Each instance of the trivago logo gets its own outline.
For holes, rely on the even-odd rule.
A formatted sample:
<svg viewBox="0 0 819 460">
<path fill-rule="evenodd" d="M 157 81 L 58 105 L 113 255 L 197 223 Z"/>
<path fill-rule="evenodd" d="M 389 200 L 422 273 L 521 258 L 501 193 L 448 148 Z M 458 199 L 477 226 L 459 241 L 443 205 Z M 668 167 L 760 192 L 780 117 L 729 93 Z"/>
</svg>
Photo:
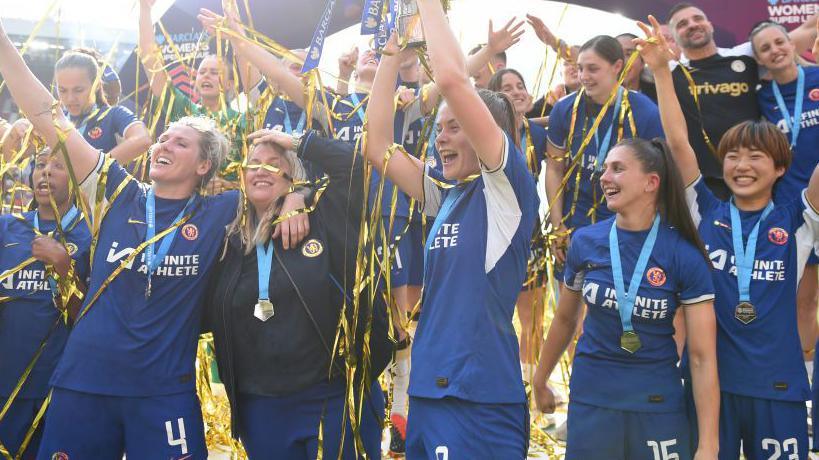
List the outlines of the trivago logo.
<svg viewBox="0 0 819 460">
<path fill-rule="evenodd" d="M 790 24 L 799 25 L 806 21 L 811 16 L 819 12 L 819 3 L 815 0 L 768 0 L 768 13 L 771 20 L 781 24 Z"/>
</svg>

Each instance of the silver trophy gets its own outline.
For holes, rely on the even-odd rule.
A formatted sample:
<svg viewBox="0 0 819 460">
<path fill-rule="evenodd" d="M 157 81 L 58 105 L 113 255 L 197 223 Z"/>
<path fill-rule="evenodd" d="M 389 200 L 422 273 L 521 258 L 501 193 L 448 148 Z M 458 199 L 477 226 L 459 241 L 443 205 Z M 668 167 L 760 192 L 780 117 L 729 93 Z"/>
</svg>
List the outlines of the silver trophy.
<svg viewBox="0 0 819 460">
<path fill-rule="evenodd" d="M 400 41 L 402 44 L 406 42 L 406 47 L 419 47 L 424 46 L 425 40 L 422 27 L 420 14 L 415 0 L 394 0 L 396 5 L 396 22 Z"/>
</svg>

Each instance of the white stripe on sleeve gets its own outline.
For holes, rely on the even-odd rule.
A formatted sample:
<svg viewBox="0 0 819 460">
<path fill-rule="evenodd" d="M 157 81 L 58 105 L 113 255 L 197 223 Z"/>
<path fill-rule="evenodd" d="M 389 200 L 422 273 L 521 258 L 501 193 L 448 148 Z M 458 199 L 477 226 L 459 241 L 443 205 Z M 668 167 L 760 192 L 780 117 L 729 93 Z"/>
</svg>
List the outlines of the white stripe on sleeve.
<svg viewBox="0 0 819 460">
<path fill-rule="evenodd" d="M 522 214 L 514 189 L 505 171 L 508 159 L 508 137 L 504 135 L 503 156 L 500 166 L 493 171 L 487 171 L 481 164 L 481 172 L 484 182 L 484 192 L 487 209 L 487 240 L 485 262 L 485 272 L 489 273 L 509 248 L 521 222 Z"/>
</svg>

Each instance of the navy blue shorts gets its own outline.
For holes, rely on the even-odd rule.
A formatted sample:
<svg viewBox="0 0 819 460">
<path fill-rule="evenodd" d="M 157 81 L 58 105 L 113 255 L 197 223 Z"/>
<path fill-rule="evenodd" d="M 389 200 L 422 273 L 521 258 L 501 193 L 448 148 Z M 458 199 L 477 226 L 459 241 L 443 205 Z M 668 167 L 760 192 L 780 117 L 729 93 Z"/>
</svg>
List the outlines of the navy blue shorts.
<svg viewBox="0 0 819 460">
<path fill-rule="evenodd" d="M 240 394 L 238 400 L 238 433 L 250 460 L 264 459 L 312 460 L 317 458 L 319 426 L 323 416 L 323 459 L 337 459 L 344 422 L 343 459 L 363 458 L 361 454 L 356 455 L 355 441 L 349 420 L 349 413 L 345 411 L 345 389 L 343 381 L 318 384 L 306 390 L 282 397 L 274 397 Z M 369 458 L 380 459 L 381 433 L 385 402 L 380 386 L 375 382 L 372 387 L 370 396 L 363 404 L 360 430 L 361 440 Z"/>
<path fill-rule="evenodd" d="M 659 413 L 626 411 L 606 408 L 570 401 L 568 409 L 567 440 L 565 460 L 604 459 L 609 460 L 651 460 L 671 458 L 691 459 L 690 444 L 687 418 L 684 411 L 677 412 Z"/>
<path fill-rule="evenodd" d="M 720 417 L 719 456 L 721 460 L 737 460 L 742 450 L 747 460 L 766 460 L 770 458 L 793 459 L 808 459 L 808 435 L 806 406 L 804 402 L 782 401 L 757 398 L 721 392 Z M 690 386 L 690 381 L 686 380 L 686 393 L 690 425 L 692 433 L 692 445 L 696 444 L 697 436 L 696 413 Z"/>
<path fill-rule="evenodd" d="M 0 422 L 0 441 L 12 456 L 16 455 L 26 435 L 43 403 L 44 399 L 28 399 L 17 397 L 13 402 L 8 411 Z M 21 457 L 24 460 L 35 458 L 40 442 L 42 434 L 43 420 L 34 433 L 25 451 Z M 0 398 L 0 407 L 4 406 L 8 399 Z"/>
<path fill-rule="evenodd" d="M 410 397 L 407 425 L 406 459 L 424 459 L 447 460 L 466 459 L 523 459 L 527 456 L 529 432 L 529 418 L 528 409 L 525 404 L 490 404 L 476 403 L 449 397 L 441 399 Z"/>
<path fill-rule="evenodd" d="M 400 236 L 391 266 L 390 279 L 390 287 L 395 288 L 405 286 L 421 286 L 423 281 L 423 265 L 424 237 L 421 221 L 412 221 L 407 228 L 407 218 L 395 216 L 390 237 L 391 245 L 395 249 L 395 240 Z M 383 217 L 382 220 L 385 232 L 390 229 L 389 217 Z M 383 253 L 380 245 L 378 251 L 379 256 Z M 381 241 L 381 236 L 377 235 L 377 241 Z"/>
<path fill-rule="evenodd" d="M 808 435 L 806 406 L 804 402 L 782 401 L 756 398 L 721 392 L 720 421 L 720 443 L 719 458 L 723 460 L 739 458 L 740 446 L 747 460 L 766 460 L 770 458 L 793 459 L 808 459 Z"/>
<path fill-rule="evenodd" d="M 120 460 L 125 453 L 129 459 L 206 460 L 208 455 L 204 435 L 204 426 L 198 397 L 195 392 L 146 397 L 125 397 L 90 394 L 59 388 L 54 388 L 38 455 L 39 459 L 50 460 L 54 458 L 107 460 Z"/>
</svg>

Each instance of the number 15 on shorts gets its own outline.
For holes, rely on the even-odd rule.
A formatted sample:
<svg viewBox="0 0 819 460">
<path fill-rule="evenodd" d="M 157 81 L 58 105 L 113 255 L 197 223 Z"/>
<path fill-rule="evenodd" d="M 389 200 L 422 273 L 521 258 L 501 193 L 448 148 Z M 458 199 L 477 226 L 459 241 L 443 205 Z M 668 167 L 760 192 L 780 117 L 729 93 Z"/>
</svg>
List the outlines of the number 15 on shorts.
<svg viewBox="0 0 819 460">
<path fill-rule="evenodd" d="M 673 451 L 677 443 L 677 439 L 670 439 L 672 440 L 660 441 L 647 441 L 647 446 L 651 448 L 653 452 L 654 460 L 680 460 L 679 454 Z"/>
</svg>

